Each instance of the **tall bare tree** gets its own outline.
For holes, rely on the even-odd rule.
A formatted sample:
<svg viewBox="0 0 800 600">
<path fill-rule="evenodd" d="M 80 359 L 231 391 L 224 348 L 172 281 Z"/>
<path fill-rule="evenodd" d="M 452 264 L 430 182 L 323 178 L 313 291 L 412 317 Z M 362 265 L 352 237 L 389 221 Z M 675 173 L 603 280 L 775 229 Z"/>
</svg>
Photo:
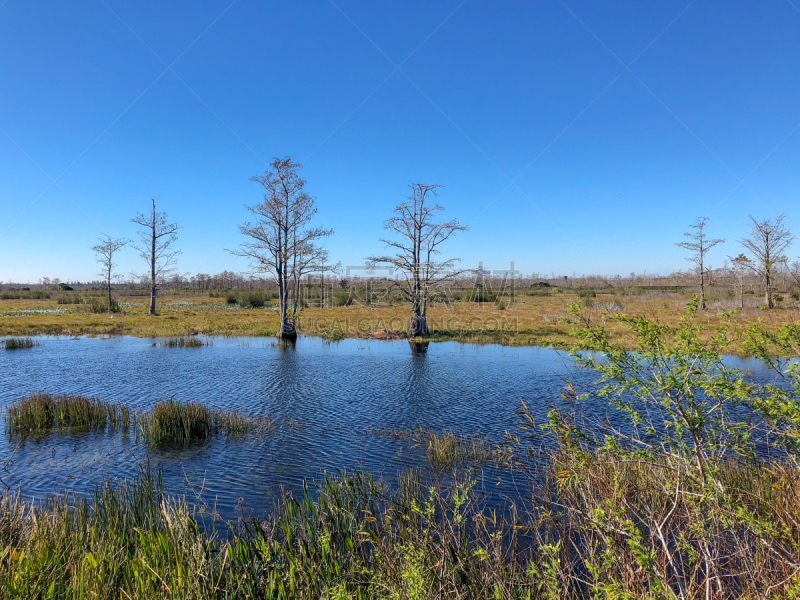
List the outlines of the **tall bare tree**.
<svg viewBox="0 0 800 600">
<path fill-rule="evenodd" d="M 337 273 L 341 267 L 341 262 L 333 263 L 329 263 L 330 258 L 327 249 L 322 248 L 316 257 L 315 262 L 309 266 L 312 272 L 320 272 L 320 308 L 325 308 L 325 273 Z"/>
<path fill-rule="evenodd" d="M 368 257 L 368 263 L 373 267 L 386 263 L 402 273 L 402 279 L 393 279 L 391 287 L 398 289 L 412 305 L 412 317 L 408 332 L 408 337 L 419 337 L 428 335 L 427 308 L 430 297 L 443 283 L 460 275 L 464 271 L 454 269 L 460 259 L 454 258 L 435 261 L 440 253 L 439 246 L 454 235 L 467 229 L 455 220 L 436 222 L 436 213 L 445 209 L 431 202 L 441 185 L 417 183 L 410 185 L 411 195 L 394 210 L 395 215 L 384 222 L 384 229 L 393 232 L 398 239 L 381 238 L 382 243 L 397 253 Z"/>
<path fill-rule="evenodd" d="M 708 218 L 706 217 L 699 217 L 694 225 L 689 225 L 695 232 L 688 232 L 684 234 L 689 240 L 675 244 L 676 246 L 690 251 L 694 254 L 686 259 L 693 263 L 699 275 L 700 281 L 700 290 L 699 309 L 706 309 L 705 294 L 705 284 L 707 272 L 705 266 L 706 254 L 710 249 L 719 244 L 724 243 L 725 239 L 708 239 L 704 231 Z"/>
<path fill-rule="evenodd" d="M 299 302 L 301 291 L 301 284 L 304 277 L 318 270 L 317 264 L 328 256 L 326 249 L 312 242 L 297 246 L 293 257 L 291 270 L 292 282 L 292 310 L 295 315 L 299 307 Z"/>
<path fill-rule="evenodd" d="M 774 270 L 787 260 L 784 254 L 796 238 L 784 223 L 786 216 L 782 214 L 777 217 L 760 221 L 749 215 L 750 222 L 750 236 L 738 241 L 751 255 L 750 269 L 764 280 L 765 287 L 765 306 L 768 310 L 774 307 L 772 284 Z"/>
<path fill-rule="evenodd" d="M 156 296 L 158 287 L 168 275 L 174 272 L 177 258 L 182 252 L 173 247 L 178 238 L 177 233 L 179 226 L 174 223 L 168 223 L 166 212 L 156 212 L 155 200 L 151 198 L 153 208 L 149 214 L 140 213 L 131 221 L 143 228 L 138 233 L 140 241 L 133 246 L 148 265 L 148 272 L 141 276 L 149 285 L 151 292 L 149 315 L 156 315 Z"/>
<path fill-rule="evenodd" d="M 731 262 L 731 270 L 736 280 L 736 284 L 739 294 L 740 308 L 744 307 L 743 301 L 744 283 L 744 275 L 751 270 L 751 261 L 745 254 L 741 253 L 735 257 L 728 257 Z"/>
<path fill-rule="evenodd" d="M 291 310 L 289 306 L 289 291 L 294 287 L 295 293 L 300 272 L 309 265 L 305 261 L 317 252 L 316 241 L 332 234 L 332 230 L 309 226 L 317 211 L 314 198 L 305 192 L 306 181 L 297 174 L 301 166 L 287 157 L 282 159 L 275 158 L 263 176 L 254 176 L 250 180 L 260 184 L 265 190 L 263 202 L 247 208 L 253 216 L 253 221 L 247 221 L 239 227 L 239 231 L 252 240 L 242 243 L 239 248 L 231 253 L 250 259 L 252 267 L 260 272 L 269 273 L 278 282 L 280 326 L 277 336 L 283 340 L 292 340 L 297 338 L 297 294 Z"/>
<path fill-rule="evenodd" d="M 112 312 L 112 282 L 121 276 L 113 274 L 114 264 L 114 255 L 131 241 L 124 239 L 116 239 L 106 234 L 105 238 L 99 238 L 99 243 L 92 248 L 97 256 L 97 261 L 101 266 L 101 271 L 99 274 L 103 279 L 106 285 L 108 309 L 109 314 Z"/>
</svg>

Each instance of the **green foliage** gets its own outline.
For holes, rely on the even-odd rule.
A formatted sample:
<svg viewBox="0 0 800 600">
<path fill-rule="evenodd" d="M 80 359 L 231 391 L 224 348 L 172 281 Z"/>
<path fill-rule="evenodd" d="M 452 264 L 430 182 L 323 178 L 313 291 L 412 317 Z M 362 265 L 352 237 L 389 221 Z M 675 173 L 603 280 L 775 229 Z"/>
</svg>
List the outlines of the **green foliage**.
<svg viewBox="0 0 800 600">
<path fill-rule="evenodd" d="M 582 309 L 576 302 L 569 307 L 573 332 L 580 341 L 580 347 L 590 351 L 584 354 L 576 349 L 571 352 L 579 366 L 592 369 L 600 375 L 599 387 L 578 397 L 579 402 L 593 396 L 607 402 L 628 425 L 632 433 L 614 437 L 614 444 L 624 440 L 625 446 L 646 452 L 665 452 L 692 463 L 699 471 L 698 476 L 704 481 L 713 476 L 713 466 L 727 454 L 754 457 L 754 448 L 748 424 L 736 416 L 735 406 L 749 403 L 755 388 L 744 381 L 742 372 L 725 364 L 722 355 L 731 342 L 729 320 L 706 335 L 701 336 L 701 325 L 695 322 L 697 297 L 687 305 L 687 314 L 676 328 L 662 325 L 645 317 L 614 316 L 610 318 L 631 327 L 639 344 L 636 351 L 621 350 L 609 341 L 603 324 L 590 324 L 583 318 Z"/>
<path fill-rule="evenodd" d="M 251 292 L 246 294 L 242 295 L 240 302 L 243 307 L 254 309 L 258 308 L 262 308 L 265 306 L 266 300 L 265 294 L 258 292 Z"/>
<path fill-rule="evenodd" d="M 94 314 L 99 314 L 111 312 L 117 313 L 121 310 L 118 303 L 113 297 L 111 300 L 111 308 L 110 312 L 107 297 L 95 296 L 88 296 L 83 298 L 81 302 L 83 303 L 88 311 Z"/>
</svg>

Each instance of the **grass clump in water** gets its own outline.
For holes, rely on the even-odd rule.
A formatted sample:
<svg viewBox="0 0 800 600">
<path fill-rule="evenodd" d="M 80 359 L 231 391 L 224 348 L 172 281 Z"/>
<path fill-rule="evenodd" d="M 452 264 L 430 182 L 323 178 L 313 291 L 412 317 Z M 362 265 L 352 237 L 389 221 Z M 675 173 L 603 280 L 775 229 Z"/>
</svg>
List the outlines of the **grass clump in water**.
<svg viewBox="0 0 800 600">
<path fill-rule="evenodd" d="M 128 409 L 123 406 L 78 395 L 54 395 L 46 393 L 38 393 L 24 398 L 8 407 L 6 421 L 6 430 L 10 433 L 23 435 L 49 432 L 58 429 L 85 428 L 95 430 L 102 430 L 108 426 L 113 430 L 127 430 L 130 423 L 130 415 Z"/>
<path fill-rule="evenodd" d="M 35 341 L 29 337 L 23 338 L 8 338 L 2 342 L 3 346 L 6 350 L 27 349 L 32 348 L 35 346 L 40 346 L 39 342 Z"/>
<path fill-rule="evenodd" d="M 191 402 L 181 402 L 172 399 L 156 403 L 152 410 L 137 416 L 137 432 L 144 440 L 155 444 L 166 443 L 188 443 L 192 441 L 205 440 L 211 436 L 213 427 L 213 417 L 211 411 L 202 404 Z"/>
<path fill-rule="evenodd" d="M 184 348 L 197 348 L 210 345 L 209 343 L 195 337 L 175 337 L 161 340 L 160 346 L 164 347 L 175 348 L 173 347 Z"/>
<path fill-rule="evenodd" d="M 467 463 L 480 464 L 492 461 L 497 463 L 501 462 L 507 452 L 496 445 L 490 444 L 483 435 L 459 435 L 450 430 L 446 430 L 441 433 L 437 433 L 430 429 L 419 427 L 417 429 L 397 428 L 388 429 L 382 428 L 367 430 L 368 435 L 392 438 L 392 439 L 413 442 L 413 446 L 425 448 L 429 462 L 433 467 L 453 467 Z"/>
<path fill-rule="evenodd" d="M 440 467 L 453 466 L 467 462 L 478 463 L 484 463 L 494 459 L 496 452 L 482 435 L 458 435 L 449 430 L 438 434 L 432 431 L 419 431 L 414 438 L 415 442 L 425 447 L 429 461 L 434 466 Z"/>
<path fill-rule="evenodd" d="M 214 410 L 195 402 L 181 402 L 173 399 L 156 403 L 150 411 L 136 415 L 136 434 L 144 441 L 155 444 L 186 444 L 196 441 L 202 441 L 221 433 L 230 436 L 241 436 L 253 433 L 271 432 L 273 427 L 270 418 L 251 417 L 235 411 Z"/>
</svg>

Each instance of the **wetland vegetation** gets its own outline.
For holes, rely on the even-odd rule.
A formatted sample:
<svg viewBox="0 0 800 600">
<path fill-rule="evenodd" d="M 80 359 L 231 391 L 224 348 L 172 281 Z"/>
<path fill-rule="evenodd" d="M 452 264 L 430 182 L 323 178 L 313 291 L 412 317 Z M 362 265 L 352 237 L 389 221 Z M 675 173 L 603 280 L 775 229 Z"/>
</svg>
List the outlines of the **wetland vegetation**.
<svg viewBox="0 0 800 600">
<path fill-rule="evenodd" d="M 200 497 L 171 496 L 163 487 L 159 469 L 144 462 L 135 478 L 103 484 L 90 496 L 55 495 L 34 504 L 9 489 L 0 501 L 0 584 L 10 598 L 443 598 L 715 598 L 792 597 L 800 588 L 800 473 L 798 463 L 800 373 L 795 362 L 777 358 L 800 344 L 800 329 L 790 324 L 773 332 L 757 324 L 741 331 L 727 318 L 708 335 L 694 299 L 674 327 L 644 317 L 614 316 L 637 339 L 637 353 L 611 341 L 605 325 L 589 320 L 580 301 L 572 304 L 565 324 L 576 341 L 572 350 L 578 365 L 597 377 L 593 386 L 569 384 L 543 420 L 535 417 L 524 403 L 519 406 L 515 427 L 500 440 L 424 428 L 369 431 L 424 450 L 430 467 L 401 470 L 396 477 L 374 478 L 363 469 L 325 476 L 297 493 L 282 493 L 269 513 L 225 519 Z M 203 441 L 218 433 L 272 432 L 271 424 L 216 411 L 200 404 L 170 399 L 129 420 L 151 443 Z M 29 431 L 71 426 L 108 428 L 115 410 L 99 401 L 41 394 L 9 407 L 9 420 Z M 779 378 L 759 381 L 724 360 L 734 332 L 741 344 Z M 492 482 L 483 481 L 483 463 L 513 477 L 520 493 L 502 503 L 487 501 Z M 589 419 L 579 407 L 600 398 L 608 409 L 605 419 Z"/>
</svg>

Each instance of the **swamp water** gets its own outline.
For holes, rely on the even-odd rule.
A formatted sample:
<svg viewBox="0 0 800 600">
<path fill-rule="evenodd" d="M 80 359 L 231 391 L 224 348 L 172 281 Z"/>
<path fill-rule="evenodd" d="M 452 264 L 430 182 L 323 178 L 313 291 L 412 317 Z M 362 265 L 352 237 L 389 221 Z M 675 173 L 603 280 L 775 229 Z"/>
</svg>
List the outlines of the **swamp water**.
<svg viewBox="0 0 800 600">
<path fill-rule="evenodd" d="M 137 441 L 135 436 L 116 433 L 54 433 L 20 443 L 4 432 L 0 438 L 0 478 L 29 499 L 64 490 L 86 493 L 105 480 L 129 479 L 146 459 L 163 469 L 164 490 L 215 507 L 224 519 L 267 512 L 282 489 L 298 493 L 306 480 L 320 479 L 325 473 L 361 468 L 390 481 L 405 467 L 429 468 L 425 449 L 409 441 L 374 432 L 418 428 L 485 436 L 490 443 L 499 442 L 507 431 L 515 432 L 520 422 L 514 414 L 523 400 L 539 423 L 558 401 L 567 380 L 588 383 L 595 375 L 575 369 L 569 357 L 549 349 L 530 347 L 475 346 L 456 343 L 432 343 L 426 348 L 411 348 L 407 342 L 348 340 L 333 343 L 305 336 L 293 347 L 280 347 L 273 338 L 213 338 L 201 348 L 164 348 L 157 339 L 118 338 L 37 338 L 41 345 L 30 349 L 0 352 L 0 407 L 32 393 L 79 394 L 144 410 L 169 397 L 273 419 L 273 431 L 241 438 L 224 436 L 188 446 L 155 448 Z M 478 466 L 473 476 L 493 504 L 524 494 L 524 482 L 516 481 L 513 472 L 488 465 Z M 584 408 L 600 418 L 606 414 L 603 406 L 589 405 Z M 755 361 L 731 359 L 738 367 L 757 369 Z"/>
</svg>

